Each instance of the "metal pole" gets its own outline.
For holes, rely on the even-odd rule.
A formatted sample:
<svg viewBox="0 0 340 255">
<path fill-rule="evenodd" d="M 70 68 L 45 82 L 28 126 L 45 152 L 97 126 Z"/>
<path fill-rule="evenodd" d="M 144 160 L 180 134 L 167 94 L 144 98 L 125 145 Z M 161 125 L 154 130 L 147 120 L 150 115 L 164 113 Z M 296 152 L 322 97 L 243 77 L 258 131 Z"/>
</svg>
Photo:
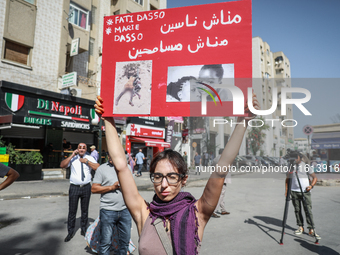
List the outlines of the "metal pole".
<svg viewBox="0 0 340 255">
<path fill-rule="evenodd" d="M 291 191 L 292 176 L 293 172 L 289 172 L 287 177 L 289 178 L 288 180 L 288 184 L 286 198 L 284 213 L 283 218 L 282 225 L 282 229 L 280 243 L 278 244 L 283 245 L 283 239 L 285 231 L 286 223 L 288 215 L 289 204 Z"/>
<path fill-rule="evenodd" d="M 101 118 L 99 124 L 100 131 L 99 129 L 98 145 L 99 160 L 99 164 L 101 164 L 102 160 L 102 154 L 101 156 L 102 152 L 101 154 L 102 150 L 102 128 L 103 122 Z"/>
<path fill-rule="evenodd" d="M 307 135 L 308 143 L 308 148 L 307 146 L 308 153 L 309 159 L 310 157 L 310 150 L 311 152 L 310 147 L 310 139 L 309 135 Z"/>
</svg>

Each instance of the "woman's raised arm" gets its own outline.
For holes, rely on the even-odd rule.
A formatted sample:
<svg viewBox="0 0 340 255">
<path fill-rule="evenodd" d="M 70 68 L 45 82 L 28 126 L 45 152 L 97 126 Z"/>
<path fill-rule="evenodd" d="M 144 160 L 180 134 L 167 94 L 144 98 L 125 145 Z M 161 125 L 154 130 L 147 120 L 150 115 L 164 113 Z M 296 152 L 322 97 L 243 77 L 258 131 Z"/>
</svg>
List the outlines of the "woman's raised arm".
<svg viewBox="0 0 340 255">
<path fill-rule="evenodd" d="M 216 171 L 212 173 L 207 183 L 201 198 L 198 200 L 197 205 L 199 214 L 202 221 L 201 224 L 205 224 L 209 219 L 211 215 L 214 211 L 217 205 L 224 181 L 228 171 L 223 171 L 223 167 L 225 169 L 229 169 L 238 153 L 247 127 L 248 121 L 254 117 L 238 117 L 237 124 L 216 166 L 219 166 L 220 166 L 219 170 L 215 167 Z M 257 101 L 256 95 L 253 95 L 253 105 L 255 109 L 260 109 L 258 99 Z M 249 112 L 248 106 L 246 105 L 245 113 Z"/>
<path fill-rule="evenodd" d="M 142 218 L 142 214 L 148 213 L 144 200 L 139 193 L 131 172 L 128 167 L 127 164 L 125 153 L 118 136 L 113 117 L 102 117 L 105 124 L 106 140 L 108 148 L 108 151 L 112 159 L 118 178 L 121 189 L 124 199 L 125 203 L 129 210 L 139 229 L 143 225 Z M 102 98 L 98 95 L 95 106 L 95 111 L 100 115 L 104 114 L 103 102 Z"/>
</svg>

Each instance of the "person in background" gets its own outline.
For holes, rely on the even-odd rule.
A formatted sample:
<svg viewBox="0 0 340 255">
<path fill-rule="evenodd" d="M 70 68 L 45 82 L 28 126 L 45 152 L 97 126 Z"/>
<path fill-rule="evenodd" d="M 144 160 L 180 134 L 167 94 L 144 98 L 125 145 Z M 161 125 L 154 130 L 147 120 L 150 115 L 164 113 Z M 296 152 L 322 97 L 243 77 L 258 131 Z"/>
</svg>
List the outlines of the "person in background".
<svg viewBox="0 0 340 255">
<path fill-rule="evenodd" d="M 188 156 L 186 151 L 185 150 L 183 157 L 184 160 L 187 165 L 188 165 Z"/>
<path fill-rule="evenodd" d="M 136 176 L 138 177 L 143 175 L 142 174 L 141 172 L 145 158 L 144 154 L 142 153 L 142 149 L 139 149 L 139 153 L 137 153 L 135 159 L 136 163 L 138 166 L 138 171 Z"/>
<path fill-rule="evenodd" d="M 64 151 L 72 150 L 72 147 L 69 141 L 68 143 L 67 141 L 64 137 L 62 147 L 63 149 L 62 154 L 63 158 L 67 158 L 69 154 Z"/>
<path fill-rule="evenodd" d="M 202 159 L 200 155 L 199 156 L 198 152 L 195 153 L 194 162 L 195 170 L 195 174 L 196 176 L 198 171 L 199 174 L 200 176 L 200 167 L 202 163 Z"/>
<path fill-rule="evenodd" d="M 101 194 L 100 203 L 100 237 L 99 254 L 104 255 L 110 255 L 110 250 L 114 228 L 117 228 L 118 232 L 118 250 L 114 250 L 114 254 L 126 255 L 128 250 L 131 231 L 131 216 L 125 204 L 119 184 L 116 172 L 110 155 L 108 153 L 108 162 L 99 166 L 96 171 L 91 190 L 94 193 Z"/>
<path fill-rule="evenodd" d="M 12 168 L 5 165 L 1 163 L 0 164 L 0 176 L 2 179 L 5 175 L 6 176 L 8 177 L 0 184 L 0 190 L 2 190 L 11 185 L 14 181 L 18 179 L 20 175 L 17 171 Z"/>
<path fill-rule="evenodd" d="M 208 152 L 205 152 L 204 155 L 204 165 L 207 166 L 209 165 L 209 156 Z"/>
<path fill-rule="evenodd" d="M 129 163 L 129 155 L 126 149 L 125 151 L 125 155 L 128 165 Z"/>
<path fill-rule="evenodd" d="M 317 178 L 315 174 L 310 167 L 307 167 L 306 164 L 309 165 L 309 160 L 306 156 L 299 152 L 295 161 L 297 168 L 294 172 L 292 176 L 291 185 L 291 193 L 292 201 L 294 208 L 296 220 L 298 228 L 294 233 L 297 235 L 301 235 L 304 231 L 304 220 L 302 214 L 302 210 L 301 203 L 303 205 L 306 217 L 307 224 L 309 229 L 308 234 L 317 238 L 315 239 L 322 239 L 315 231 L 315 226 L 313 218 L 312 209 L 311 191 L 317 182 Z M 287 174 L 285 185 L 285 196 L 287 196 L 289 179 Z M 305 198 L 305 204 L 303 203 L 303 199 L 299 183 L 301 184 L 302 191 Z M 311 183 L 309 177 L 309 176 L 313 177 Z M 298 173 L 298 178 L 296 177 L 295 171 Z M 307 211 L 308 213 L 310 217 L 307 217 Z"/>
<path fill-rule="evenodd" d="M 129 156 L 128 162 L 130 166 L 132 174 L 134 174 L 134 168 L 136 164 L 131 154 L 132 153 L 128 153 L 128 158 Z"/>
<path fill-rule="evenodd" d="M 229 212 L 227 212 L 225 208 L 224 198 L 227 185 L 227 183 L 231 183 L 231 174 L 229 171 L 227 175 L 224 179 L 224 181 L 222 189 L 219 200 L 216 207 L 214 212 L 212 215 L 212 217 L 216 218 L 220 218 L 219 214 L 218 216 L 217 214 L 219 207 L 221 210 L 220 215 L 227 215 L 231 213 Z M 216 166 L 223 152 L 223 148 L 219 150 L 219 155 L 213 160 L 211 165 L 214 166 Z"/>
<path fill-rule="evenodd" d="M 279 159 L 279 164 L 280 166 L 284 165 L 284 160 L 281 155 Z"/>
<path fill-rule="evenodd" d="M 64 241 L 66 242 L 70 241 L 74 237 L 74 233 L 78 203 L 79 199 L 81 199 L 81 235 L 85 236 L 88 220 L 88 209 L 90 200 L 91 192 L 91 169 L 95 170 L 100 166 L 91 155 L 86 155 L 87 147 L 85 143 L 79 143 L 78 148 L 74 150 L 72 154 L 61 162 L 60 165 L 61 168 L 71 167 L 70 183 L 69 194 L 69 202 L 68 225 L 67 223 L 68 230 L 68 234 Z"/>
<path fill-rule="evenodd" d="M 90 146 L 91 152 L 90 156 L 91 155 L 98 163 L 99 155 L 99 154 L 97 150 L 96 151 L 96 147 L 97 146 L 94 145 Z"/>
</svg>

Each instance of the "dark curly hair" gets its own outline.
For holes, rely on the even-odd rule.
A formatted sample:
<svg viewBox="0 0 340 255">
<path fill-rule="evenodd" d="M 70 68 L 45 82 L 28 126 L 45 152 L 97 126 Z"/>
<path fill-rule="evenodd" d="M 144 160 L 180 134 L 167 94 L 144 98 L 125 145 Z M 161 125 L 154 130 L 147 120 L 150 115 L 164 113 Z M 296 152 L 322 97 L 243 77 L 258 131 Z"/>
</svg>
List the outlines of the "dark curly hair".
<svg viewBox="0 0 340 255">
<path fill-rule="evenodd" d="M 192 76 L 184 76 L 176 82 L 170 82 L 167 87 L 167 94 L 170 95 L 175 98 L 179 101 L 181 101 L 181 100 L 178 96 L 178 92 L 182 90 L 183 84 L 184 83 L 187 81 L 194 80 L 196 80 L 196 78 Z"/>
</svg>

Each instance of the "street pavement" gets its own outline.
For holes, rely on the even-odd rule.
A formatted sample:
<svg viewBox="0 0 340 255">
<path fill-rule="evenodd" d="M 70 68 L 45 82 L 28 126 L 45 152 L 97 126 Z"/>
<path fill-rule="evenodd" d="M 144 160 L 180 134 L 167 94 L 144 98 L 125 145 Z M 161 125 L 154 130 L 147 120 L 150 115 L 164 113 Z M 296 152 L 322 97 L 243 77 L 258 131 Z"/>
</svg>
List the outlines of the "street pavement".
<svg viewBox="0 0 340 255">
<path fill-rule="evenodd" d="M 20 181 L 15 182 L 10 186 L 4 190 L 0 191 L 0 200 L 5 199 L 32 198 L 43 196 L 67 196 L 69 188 L 69 179 L 58 179 L 54 180 L 48 179 L 47 180 L 29 181 Z M 340 186 L 340 173 L 319 173 L 321 174 L 316 174 L 318 179 L 317 185 L 328 186 Z M 201 185 L 201 181 L 207 180 L 211 174 L 204 167 L 200 175 L 195 175 L 194 169 L 190 169 L 189 173 L 188 186 L 194 186 Z M 143 171 L 143 175 L 139 177 L 134 176 L 135 181 L 138 188 L 141 191 L 153 189 L 153 185 L 150 180 L 149 173 Z M 237 169 L 237 172 L 234 172 L 230 175 L 235 176 L 241 176 L 248 173 L 240 172 L 240 169 Z M 264 173 L 260 175 L 255 175 L 266 178 L 271 173 Z M 0 183 L 3 182 L 4 178 L 0 178 Z"/>
<path fill-rule="evenodd" d="M 0 199 L 8 199 L 31 198 L 45 196 L 67 196 L 69 188 L 70 183 L 68 179 L 59 179 L 53 180 L 47 179 L 49 180 L 23 181 L 15 182 L 10 186 L 4 190 L 0 191 Z M 134 179 L 139 190 L 144 190 L 153 189 L 153 185 L 149 177 L 149 173 L 143 172 L 141 177 L 134 176 Z M 199 175 L 195 175 L 193 169 L 189 173 L 189 178 L 188 183 L 191 183 L 191 185 L 195 185 L 196 182 L 200 180 L 206 180 L 209 178 L 210 174 L 206 172 L 202 173 Z M 5 179 L 0 178 L 0 183 Z"/>
<path fill-rule="evenodd" d="M 232 214 L 210 219 L 205 230 L 201 251 L 201 255 L 210 254 L 323 254 L 331 255 L 340 254 L 340 230 L 339 226 L 340 192 L 340 187 L 335 185 L 315 187 L 312 192 L 313 211 L 317 232 L 322 238 L 318 244 L 314 244 L 314 239 L 305 234 L 298 236 L 293 234 L 296 226 L 293 208 L 290 204 L 286 230 L 283 241 L 284 245 L 279 245 L 281 234 L 283 213 L 285 204 L 284 189 L 285 174 L 279 173 L 262 175 L 257 173 L 242 173 L 232 175 L 232 183 L 228 184 L 225 199 L 227 209 Z M 46 181 L 17 182 L 5 190 L 1 191 L 0 195 L 3 199 L 0 203 L 0 255 L 42 255 L 95 254 L 87 248 L 85 240 L 80 234 L 80 229 L 78 229 L 73 239 L 67 243 L 63 241 L 67 234 L 68 192 L 69 183 L 68 180 Z M 188 186 L 183 189 L 200 198 L 210 173 L 203 173 L 199 175 L 190 174 Z M 142 177 L 134 177 L 141 194 L 146 201 L 151 201 L 154 194 L 148 175 L 144 173 Z M 96 219 L 99 213 L 99 194 L 93 194 L 90 201 L 89 216 L 90 223 Z M 134 243 L 138 245 L 138 237 L 135 224 L 133 222 L 131 238 Z M 80 212 L 80 207 L 77 214 L 77 228 L 79 228 Z M 134 254 L 138 254 L 137 250 Z"/>
</svg>

